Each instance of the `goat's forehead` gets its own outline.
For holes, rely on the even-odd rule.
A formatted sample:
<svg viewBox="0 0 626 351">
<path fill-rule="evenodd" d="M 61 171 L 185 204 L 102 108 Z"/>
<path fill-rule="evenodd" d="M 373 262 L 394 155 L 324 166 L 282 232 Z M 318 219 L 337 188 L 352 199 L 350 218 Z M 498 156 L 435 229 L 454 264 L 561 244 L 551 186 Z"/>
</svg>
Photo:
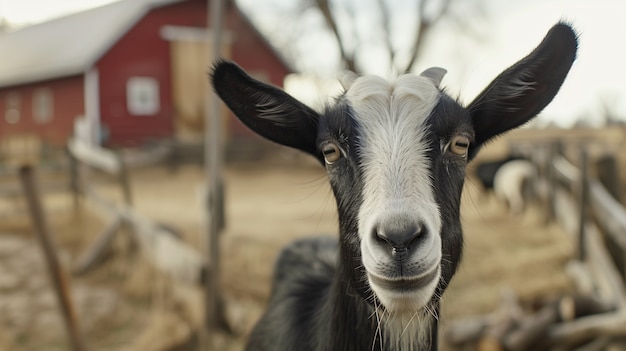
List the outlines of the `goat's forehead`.
<svg viewBox="0 0 626 351">
<path fill-rule="evenodd" d="M 354 111 L 354 116 L 360 124 L 373 124 L 372 128 L 380 124 L 387 124 L 408 123 L 422 125 L 435 107 L 441 92 L 430 79 L 421 76 L 405 74 L 392 81 L 388 81 L 376 76 L 363 76 L 355 80 L 344 96 Z"/>
<path fill-rule="evenodd" d="M 350 86 L 346 94 L 351 101 L 361 101 L 372 97 L 381 96 L 393 96 L 411 95 L 419 99 L 428 97 L 429 95 L 438 94 L 439 90 L 435 85 L 431 79 L 422 76 L 410 74 L 404 74 L 393 80 L 389 81 L 377 76 L 362 76 L 357 78 Z"/>
</svg>

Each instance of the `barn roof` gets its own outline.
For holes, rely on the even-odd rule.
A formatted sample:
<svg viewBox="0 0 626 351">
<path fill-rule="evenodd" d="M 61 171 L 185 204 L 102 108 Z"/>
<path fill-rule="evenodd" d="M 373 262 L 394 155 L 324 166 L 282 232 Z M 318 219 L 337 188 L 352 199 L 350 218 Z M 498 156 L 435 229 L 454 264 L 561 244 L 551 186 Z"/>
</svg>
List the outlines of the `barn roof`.
<svg viewBox="0 0 626 351">
<path fill-rule="evenodd" d="M 87 71 L 134 25 L 151 9 L 185 0 L 122 0 L 98 7 L 20 29 L 12 32 L 0 33 L 0 87 L 19 85 L 79 74 Z M 241 11 L 242 18 L 246 19 L 290 72 L 294 71 L 287 62 L 254 26 Z"/>
<path fill-rule="evenodd" d="M 0 68 L 0 87 L 28 83 L 77 74 L 87 70 L 128 30 L 152 8 L 181 0 L 124 0 L 27 27 L 11 32 L 0 34 L 1 61 Z"/>
</svg>

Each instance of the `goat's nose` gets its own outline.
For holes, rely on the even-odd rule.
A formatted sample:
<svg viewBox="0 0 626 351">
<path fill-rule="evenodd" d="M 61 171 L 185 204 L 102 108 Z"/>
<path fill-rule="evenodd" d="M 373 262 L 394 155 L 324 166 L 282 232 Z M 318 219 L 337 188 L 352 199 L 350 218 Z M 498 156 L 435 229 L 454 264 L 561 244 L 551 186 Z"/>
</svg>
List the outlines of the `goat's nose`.
<svg viewBox="0 0 626 351">
<path fill-rule="evenodd" d="M 389 246 L 392 250 L 392 254 L 406 252 L 410 251 L 419 245 L 420 239 L 425 237 L 426 229 L 425 225 L 423 223 L 414 221 L 408 222 L 404 222 L 384 221 L 374 228 L 374 232 L 375 238 L 380 242 Z"/>
</svg>

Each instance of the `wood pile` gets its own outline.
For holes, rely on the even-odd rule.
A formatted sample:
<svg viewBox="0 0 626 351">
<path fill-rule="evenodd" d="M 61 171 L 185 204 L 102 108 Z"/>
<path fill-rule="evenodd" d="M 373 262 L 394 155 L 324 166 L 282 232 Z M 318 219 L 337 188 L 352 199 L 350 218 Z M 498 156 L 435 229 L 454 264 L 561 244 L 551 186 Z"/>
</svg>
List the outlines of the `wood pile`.
<svg viewBox="0 0 626 351">
<path fill-rule="evenodd" d="M 582 295 L 571 295 L 545 301 L 534 301 L 524 308 L 513 292 L 509 292 L 503 298 L 499 308 L 494 312 L 453 322 L 447 327 L 444 337 L 447 344 L 458 350 L 497 351 L 552 350 L 602 350 L 619 345 L 623 348 L 614 348 L 610 350 L 626 350 L 626 312 L 593 297 Z"/>
<path fill-rule="evenodd" d="M 567 264 L 565 270 L 575 286 L 575 293 L 552 300 L 522 305 L 512 291 L 504 294 L 499 308 L 493 313 L 450 323 L 444 335 L 444 340 L 452 349 L 486 351 L 514 351 L 531 350 L 626 351 L 626 237 L 626 210 L 619 201 L 621 193 L 616 190 L 617 169 L 613 162 L 608 162 L 610 171 L 599 171 L 601 183 L 590 176 L 588 156 L 585 147 L 579 147 L 579 169 L 573 165 L 561 155 L 563 145 L 550 145 L 550 154 L 541 172 L 551 185 L 547 201 L 551 210 L 550 215 L 569 235 L 578 248 L 578 256 Z"/>
<path fill-rule="evenodd" d="M 605 244 L 603 236 L 597 225 L 590 221 L 579 221 L 571 214 L 576 212 L 576 206 L 569 195 L 559 189 L 555 192 L 556 214 L 557 220 L 573 238 L 582 233 L 584 253 L 579 253 L 579 257 L 572 259 L 564 269 L 575 287 L 573 294 L 549 301 L 521 304 L 513 292 L 505 293 L 499 308 L 493 313 L 450 323 L 444 336 L 444 341 L 457 350 L 498 351 L 546 350 L 611 351 L 626 351 L 626 289 L 623 278 L 613 262 Z"/>
</svg>

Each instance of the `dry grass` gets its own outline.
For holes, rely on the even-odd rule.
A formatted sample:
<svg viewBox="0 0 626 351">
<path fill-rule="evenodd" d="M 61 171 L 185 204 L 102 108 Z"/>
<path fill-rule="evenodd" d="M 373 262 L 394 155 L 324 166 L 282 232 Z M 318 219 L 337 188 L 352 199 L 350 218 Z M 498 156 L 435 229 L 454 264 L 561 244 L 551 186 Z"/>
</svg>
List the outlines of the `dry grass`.
<svg viewBox="0 0 626 351">
<path fill-rule="evenodd" d="M 334 235 L 337 227 L 334 200 L 321 170 L 309 167 L 291 168 L 284 167 L 260 168 L 238 166 L 229 168 L 225 171 L 227 228 L 221 239 L 222 282 L 228 317 L 238 334 L 234 336 L 220 334 L 215 337 L 216 350 L 240 350 L 247 333 L 263 310 L 269 294 L 269 284 L 273 263 L 280 248 L 293 239 L 314 234 Z M 540 210 L 534 210 L 522 217 L 510 217 L 493 198 L 482 195 L 470 184 L 464 197 L 462 213 L 466 236 L 466 248 L 463 264 L 444 298 L 444 322 L 466 315 L 486 312 L 498 305 L 500 290 L 511 286 L 522 298 L 542 294 L 552 294 L 569 288 L 561 268 L 573 249 L 558 227 L 544 224 Z M 75 285 L 114 290 L 120 298 L 111 311 L 85 331 L 91 350 L 159 350 L 188 337 L 201 316 L 202 298 L 198 289 L 180 289 L 157 272 L 129 247 L 124 235 L 119 235 L 115 243 L 112 259 L 88 275 L 72 280 Z M 197 190 L 203 182 L 202 168 L 186 167 L 175 174 L 162 169 L 138 170 L 131 175 L 136 208 L 139 212 L 177 229 L 186 240 L 201 249 L 204 224 Z M 74 210 L 69 196 L 62 194 L 47 198 L 51 226 L 69 261 L 74 260 L 104 226 L 107 220 L 83 209 Z M 3 350 L 59 350 L 66 346 L 64 333 L 15 334 L 16 329 L 9 325 L 1 325 L 0 330 L 13 346 Z M 28 219 L 23 214 L 1 218 L 0 233 L 10 233 L 29 240 L 33 238 Z M 114 184 L 100 185 L 98 189 L 113 199 L 121 199 Z M 18 203 L 9 203 L 6 208 L 15 208 Z M 84 320 L 91 317 L 85 312 L 80 316 Z M 5 346 L 0 334 L 0 351 Z"/>
</svg>

